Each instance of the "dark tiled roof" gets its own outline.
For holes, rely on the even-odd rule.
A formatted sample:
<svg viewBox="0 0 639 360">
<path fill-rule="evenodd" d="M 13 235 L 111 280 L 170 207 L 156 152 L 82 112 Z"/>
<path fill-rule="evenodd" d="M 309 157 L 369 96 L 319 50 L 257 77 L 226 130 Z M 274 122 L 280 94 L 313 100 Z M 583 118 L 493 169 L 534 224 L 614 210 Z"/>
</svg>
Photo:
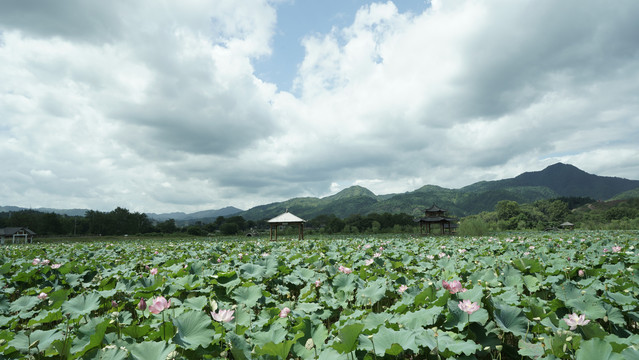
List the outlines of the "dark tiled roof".
<svg viewBox="0 0 639 360">
<path fill-rule="evenodd" d="M 436 205 L 434 204 L 429 208 L 424 211 L 427 212 L 445 212 L 448 210 L 440 208 Z"/>
<path fill-rule="evenodd" d="M 27 228 L 21 227 L 8 227 L 4 228 L 0 228 L 0 235 L 13 235 L 20 231 L 20 230 L 24 230 L 27 234 L 31 235 L 35 235 L 35 232 L 34 232 Z"/>
</svg>

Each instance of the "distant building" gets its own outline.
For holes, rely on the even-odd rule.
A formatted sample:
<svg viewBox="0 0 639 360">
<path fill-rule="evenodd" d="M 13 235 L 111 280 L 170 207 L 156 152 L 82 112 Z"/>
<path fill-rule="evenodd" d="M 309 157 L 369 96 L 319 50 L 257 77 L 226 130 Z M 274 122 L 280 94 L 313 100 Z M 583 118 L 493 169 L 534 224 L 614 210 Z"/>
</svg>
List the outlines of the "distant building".
<svg viewBox="0 0 639 360">
<path fill-rule="evenodd" d="M 571 230 L 574 229 L 574 224 L 573 224 L 569 222 L 565 222 L 559 225 L 563 229 Z"/>
<path fill-rule="evenodd" d="M 417 220 L 420 225 L 420 233 L 423 234 L 424 232 L 424 227 L 426 227 L 426 234 L 431 234 L 431 225 L 439 225 L 442 235 L 446 233 L 452 234 L 457 227 L 457 219 L 455 218 L 447 217 L 446 214 L 447 210 L 440 208 L 436 205 L 433 204 L 431 207 L 425 210 L 425 217 Z"/>
<path fill-rule="evenodd" d="M 36 233 L 27 228 L 23 227 L 7 227 L 0 229 L 0 244 L 5 244 L 5 240 L 11 239 L 13 244 L 18 243 L 33 243 L 33 238 Z"/>
<path fill-rule="evenodd" d="M 282 225 L 297 224 L 299 231 L 299 238 L 301 241 L 304 237 L 304 223 L 306 221 L 290 213 L 286 209 L 286 212 L 268 221 L 270 228 L 270 239 L 273 240 L 273 229 L 275 229 L 275 240 L 277 240 L 277 230 L 278 226 Z"/>
</svg>

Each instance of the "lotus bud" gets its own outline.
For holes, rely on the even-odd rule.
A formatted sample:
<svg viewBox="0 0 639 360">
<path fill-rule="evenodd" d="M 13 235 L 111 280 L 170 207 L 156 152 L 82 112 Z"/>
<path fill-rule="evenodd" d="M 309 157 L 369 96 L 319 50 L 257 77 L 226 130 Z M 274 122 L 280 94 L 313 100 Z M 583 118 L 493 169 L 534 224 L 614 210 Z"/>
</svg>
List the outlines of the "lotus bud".
<svg viewBox="0 0 639 360">
<path fill-rule="evenodd" d="M 141 298 L 139 303 L 138 305 L 138 309 L 142 311 L 146 310 L 147 306 L 146 302 L 145 302 L 144 298 Z"/>
<path fill-rule="evenodd" d="M 572 340 L 572 336 L 568 336 L 566 339 L 567 342 L 570 342 Z"/>
<path fill-rule="evenodd" d="M 495 346 L 496 350 L 501 351 L 503 349 L 503 345 L 499 345 Z"/>
<path fill-rule="evenodd" d="M 211 299 L 210 302 L 210 304 L 212 311 L 216 311 L 218 308 L 217 302 L 215 300 Z"/>
<path fill-rule="evenodd" d="M 305 347 L 307 350 L 311 350 L 314 346 L 314 342 L 312 338 L 310 338 L 306 341 L 305 346 Z"/>
</svg>

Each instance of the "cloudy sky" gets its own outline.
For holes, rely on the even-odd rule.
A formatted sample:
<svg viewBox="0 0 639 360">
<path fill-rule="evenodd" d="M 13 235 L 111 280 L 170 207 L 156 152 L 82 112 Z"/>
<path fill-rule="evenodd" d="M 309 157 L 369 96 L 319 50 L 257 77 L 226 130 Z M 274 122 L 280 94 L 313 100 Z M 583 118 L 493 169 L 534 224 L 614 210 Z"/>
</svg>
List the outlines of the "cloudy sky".
<svg viewBox="0 0 639 360">
<path fill-rule="evenodd" d="M 141 212 L 195 211 L 233 206 L 244 208 L 300 196 L 324 197 L 357 183 L 379 194 L 411 191 L 429 183 L 455 189 L 479 181 L 513 177 L 525 171 L 537 171 L 561 160 L 594 174 L 639 179 L 639 2 L 634 0 L 609 2 L 576 0 L 402 1 L 324 0 L 48 1 L 0 1 L 0 154 L 2 173 L 0 204 L 26 207 L 81 208 L 109 211 L 118 206 Z"/>
</svg>

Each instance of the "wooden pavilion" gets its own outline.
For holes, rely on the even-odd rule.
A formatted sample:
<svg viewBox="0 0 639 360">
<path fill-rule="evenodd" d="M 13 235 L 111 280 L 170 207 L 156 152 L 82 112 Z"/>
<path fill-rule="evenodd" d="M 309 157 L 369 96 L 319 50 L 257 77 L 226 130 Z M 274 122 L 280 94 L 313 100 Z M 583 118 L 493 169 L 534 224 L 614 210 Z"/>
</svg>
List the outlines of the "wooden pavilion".
<svg viewBox="0 0 639 360">
<path fill-rule="evenodd" d="M 426 227 L 426 234 L 431 234 L 431 226 L 438 223 L 441 230 L 442 235 L 447 232 L 452 235 L 453 229 L 457 227 L 457 219 L 455 218 L 447 217 L 446 214 L 447 210 L 441 208 L 434 204 L 431 207 L 425 210 L 425 217 L 417 220 L 420 225 L 420 234 L 424 234 L 424 227 Z"/>
<path fill-rule="evenodd" d="M 29 229 L 25 227 L 6 227 L 0 229 L 0 244 L 4 244 L 6 239 L 11 239 L 13 244 L 18 243 L 33 243 L 33 238 L 36 233 Z"/>
<path fill-rule="evenodd" d="M 562 229 L 573 230 L 575 225 L 569 222 L 565 222 L 559 225 Z"/>
<path fill-rule="evenodd" d="M 275 228 L 275 240 L 277 240 L 277 230 L 280 225 L 298 224 L 299 234 L 299 238 L 301 241 L 304 237 L 304 223 L 306 221 L 290 213 L 286 209 L 286 212 L 276 217 L 269 220 L 268 221 L 270 228 L 270 240 L 273 240 L 273 228 Z"/>
</svg>

